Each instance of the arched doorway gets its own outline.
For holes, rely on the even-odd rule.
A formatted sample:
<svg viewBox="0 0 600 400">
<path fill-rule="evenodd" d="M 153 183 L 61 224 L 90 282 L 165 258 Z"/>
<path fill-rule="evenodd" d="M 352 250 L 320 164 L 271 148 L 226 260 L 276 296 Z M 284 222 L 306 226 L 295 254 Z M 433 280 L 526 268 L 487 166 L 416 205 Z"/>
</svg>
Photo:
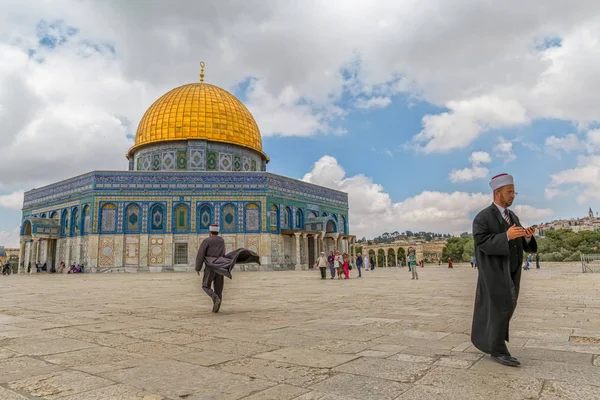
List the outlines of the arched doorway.
<svg viewBox="0 0 600 400">
<path fill-rule="evenodd" d="M 376 254 L 374 250 L 371 249 L 368 251 L 369 261 L 370 268 L 374 268 L 376 264 L 375 265 L 376 261 L 375 258 Z"/>
<path fill-rule="evenodd" d="M 387 263 L 386 267 L 393 267 L 397 266 L 396 257 L 396 252 L 393 248 L 389 248 L 387 251 Z"/>
<path fill-rule="evenodd" d="M 404 266 L 406 266 L 406 252 L 404 248 L 402 246 L 400 249 L 399 247 L 397 251 L 398 255 L 398 261 L 402 263 L 401 265 Z"/>
<path fill-rule="evenodd" d="M 386 254 L 384 249 L 380 248 L 377 252 L 377 261 L 376 265 L 377 267 L 381 267 L 385 266 L 386 262 Z"/>
</svg>

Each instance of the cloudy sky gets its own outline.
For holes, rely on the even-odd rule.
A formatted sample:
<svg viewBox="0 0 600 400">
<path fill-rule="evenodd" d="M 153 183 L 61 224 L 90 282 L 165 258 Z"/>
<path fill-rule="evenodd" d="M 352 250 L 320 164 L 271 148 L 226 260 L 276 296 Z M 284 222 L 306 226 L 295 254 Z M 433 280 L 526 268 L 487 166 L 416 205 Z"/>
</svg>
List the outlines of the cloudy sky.
<svg viewBox="0 0 600 400">
<path fill-rule="evenodd" d="M 173 87 L 198 80 L 200 59 L 206 62 L 206 81 L 225 88 L 242 99 L 254 115 L 262 132 L 264 149 L 271 158 L 270 171 L 349 192 L 351 233 L 369 237 L 387 230 L 469 231 L 472 215 L 490 202 L 488 179 L 501 171 L 515 174 L 518 193 L 515 209 L 526 223 L 587 214 L 588 206 L 600 210 L 600 5 L 596 0 L 478 1 L 474 0 L 336 1 L 225 1 L 103 1 L 3 0 L 0 27 L 0 244 L 16 246 L 23 191 L 95 169 L 126 169 L 125 153 L 132 143 L 139 119 L 154 100 Z"/>
</svg>

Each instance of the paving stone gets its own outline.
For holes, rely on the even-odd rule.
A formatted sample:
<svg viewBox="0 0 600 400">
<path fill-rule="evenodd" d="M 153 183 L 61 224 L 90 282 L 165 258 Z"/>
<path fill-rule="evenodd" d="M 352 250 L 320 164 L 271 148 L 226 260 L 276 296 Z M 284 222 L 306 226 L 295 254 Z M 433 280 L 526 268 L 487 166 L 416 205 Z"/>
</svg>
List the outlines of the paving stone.
<svg viewBox="0 0 600 400">
<path fill-rule="evenodd" d="M 563 398 L 594 398 L 600 364 L 600 291 L 594 276 L 579 274 L 577 265 L 550 267 L 528 275 L 522 282 L 522 292 L 511 326 L 510 351 L 523 362 L 523 368 L 508 371 L 496 363 L 482 364 L 490 359 L 472 346 L 469 335 L 477 271 L 459 265 L 453 270 L 432 266 L 423 270 L 420 282 L 411 281 L 406 270 L 379 268 L 360 280 L 320 282 L 317 271 L 304 271 L 240 273 L 226 285 L 223 311 L 214 315 L 196 274 L 91 274 L 84 276 L 15 275 L 0 294 L 0 386 L 7 391 L 7 382 L 52 375 L 66 370 L 108 379 L 111 384 L 70 395 L 72 399 L 86 395 L 95 398 L 158 396 L 168 399 L 230 399 L 293 396 L 301 400 L 356 400 L 386 398 L 385 386 L 367 393 L 350 381 L 347 389 L 335 387 L 337 375 L 358 382 L 400 383 L 399 398 L 445 399 L 484 398 L 537 399 L 545 381 L 542 395 Z M 75 310 L 63 306 L 76 295 L 82 305 Z M 201 386 L 199 377 L 207 376 L 207 386 Z M 332 388 L 310 387 L 325 382 Z M 455 382 L 467 383 L 455 389 Z M 372 293 L 362 302 L 365 293 Z"/>
<path fill-rule="evenodd" d="M 374 350 L 365 350 L 357 354 L 358 357 L 368 357 L 383 358 L 387 358 L 397 353 L 393 352 L 390 352 Z"/>
<path fill-rule="evenodd" d="M 399 396 L 397 400 L 477 400 L 486 399 L 503 400 L 507 399 L 516 400 L 529 400 L 537 398 L 543 384 L 543 380 L 539 379 L 506 375 L 499 373 L 466 373 L 464 370 L 440 367 L 433 370 L 423 378 L 411 389 Z"/>
<path fill-rule="evenodd" d="M 75 367 L 87 365 L 87 366 L 107 364 L 116 364 L 125 361 L 134 360 L 143 358 L 143 355 L 135 354 L 136 353 L 105 347 L 95 347 L 93 348 L 85 349 L 63 353 L 50 355 L 42 357 L 44 360 L 54 364 L 59 364 L 66 367 Z"/>
<path fill-rule="evenodd" d="M 256 378 L 268 380 L 275 382 L 288 384 L 305 387 L 330 377 L 332 374 L 329 369 L 300 366 L 274 361 L 250 358 L 243 358 L 245 359 L 236 360 L 216 366 L 217 369 L 237 374 L 241 374 Z"/>
<path fill-rule="evenodd" d="M 567 381 L 573 383 L 588 385 L 597 385 L 600 380 L 600 369 L 592 365 L 581 365 L 548 361 L 534 360 L 530 360 L 524 363 L 518 368 L 508 368 L 492 360 L 488 357 L 484 357 L 472 367 L 471 370 L 499 373 L 510 375 L 515 374 L 521 376 L 529 376 L 543 379 Z"/>
<path fill-rule="evenodd" d="M 356 356 L 351 355 L 335 354 L 319 351 L 296 348 L 283 348 L 270 352 L 263 353 L 253 356 L 256 358 L 271 360 L 317 368 L 331 368 L 357 358 Z"/>
<path fill-rule="evenodd" d="M 66 338 L 60 338 L 56 339 L 43 341 L 34 339 L 28 339 L 17 343 L 6 345 L 5 348 L 23 354 L 38 356 L 46 355 L 94 347 L 96 347 L 96 344 L 85 342 L 79 340 Z"/>
<path fill-rule="evenodd" d="M 414 382 L 428 372 L 431 368 L 428 364 L 410 363 L 386 359 L 361 358 L 336 367 L 334 371 L 366 376 L 386 379 L 401 382 L 410 383 Z"/>
<path fill-rule="evenodd" d="M 100 375 L 107 378 L 146 390 L 152 393 L 157 393 L 167 397 L 193 399 L 208 399 L 212 397 L 220 399 L 237 399 L 265 389 L 272 386 L 272 383 L 259 379 L 252 379 L 242 375 L 237 375 L 223 371 L 218 371 L 202 366 L 171 360 L 166 360 L 155 363 L 142 365 L 131 368 L 101 373 Z"/>
<path fill-rule="evenodd" d="M 159 395 L 150 393 L 146 391 L 130 386 L 122 384 L 113 385 L 104 387 L 60 398 L 60 400 L 105 400 L 109 399 L 112 400 L 164 400 L 166 397 Z"/>
<path fill-rule="evenodd" d="M 26 356 L 16 357 L 0 360 L 0 383 L 5 383 L 25 376 L 29 376 L 47 373 L 50 372 L 62 370 L 63 368 L 59 366 Z"/>
<path fill-rule="evenodd" d="M 600 399 L 600 386 L 582 385 L 575 385 L 564 382 L 550 381 L 546 381 L 539 400 L 595 400 Z"/>
<path fill-rule="evenodd" d="M 14 392 L 10 390 L 0 387 L 0 399 L 5 400 L 28 400 L 28 398 Z"/>
<path fill-rule="evenodd" d="M 245 398 L 243 400 L 289 400 L 293 399 L 297 400 L 299 398 L 298 396 L 302 395 L 308 392 L 309 390 L 302 388 L 294 386 L 284 384 L 280 384 Z"/>
<path fill-rule="evenodd" d="M 188 345 L 190 348 L 197 349 L 213 350 L 233 354 L 238 354 L 244 356 L 248 356 L 278 349 L 279 346 L 268 345 L 257 343 L 238 341 L 229 339 L 215 338 L 216 339 L 211 339 L 200 342 L 194 343 Z"/>
<path fill-rule="evenodd" d="M 341 396 L 346 396 L 352 399 L 359 399 L 364 400 L 375 399 L 380 400 L 395 399 L 401 394 L 410 388 L 410 384 L 400 383 L 374 377 L 361 376 L 346 374 L 338 374 L 326 380 L 316 384 L 311 387 L 316 390 Z M 316 397 L 316 399 L 325 399 L 325 397 Z M 303 399 L 303 400 L 312 398 L 307 396 Z"/>
<path fill-rule="evenodd" d="M 244 356 L 226 353 L 210 350 L 201 350 L 175 354 L 170 357 L 172 358 L 181 361 L 199 365 L 208 366 L 219 364 L 229 361 L 241 358 Z"/>
<path fill-rule="evenodd" d="M 47 399 L 55 399 L 70 395 L 79 393 L 113 384 L 113 382 L 109 380 L 77 371 L 60 371 L 48 374 L 33 376 L 24 379 L 13 381 L 8 383 L 8 388 L 29 394 L 32 396 L 41 397 Z"/>
</svg>

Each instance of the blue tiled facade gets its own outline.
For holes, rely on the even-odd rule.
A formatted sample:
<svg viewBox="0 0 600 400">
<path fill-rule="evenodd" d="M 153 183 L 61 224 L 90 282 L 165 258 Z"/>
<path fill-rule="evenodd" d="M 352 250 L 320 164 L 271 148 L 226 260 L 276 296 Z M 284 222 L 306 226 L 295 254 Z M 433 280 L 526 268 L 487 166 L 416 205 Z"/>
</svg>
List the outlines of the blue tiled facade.
<svg viewBox="0 0 600 400">
<path fill-rule="evenodd" d="M 127 171 L 117 172 L 95 171 L 80 176 L 26 192 L 24 200 L 23 218 L 47 216 L 59 220 L 61 237 L 71 237 L 91 235 L 140 233 L 157 234 L 205 233 L 207 225 L 202 223 L 200 210 L 210 210 L 209 222 L 218 224 L 228 233 L 280 233 L 282 229 L 307 230 L 324 230 L 325 225 L 330 221 L 335 225 L 335 231 L 344 234 L 348 234 L 348 194 L 266 172 L 155 171 L 151 172 Z M 176 210 L 182 204 L 187 212 L 179 214 L 183 221 L 178 229 Z M 138 206 L 139 214 L 127 214 L 129 208 Z M 253 219 L 257 208 L 259 217 L 258 226 Z"/>
</svg>

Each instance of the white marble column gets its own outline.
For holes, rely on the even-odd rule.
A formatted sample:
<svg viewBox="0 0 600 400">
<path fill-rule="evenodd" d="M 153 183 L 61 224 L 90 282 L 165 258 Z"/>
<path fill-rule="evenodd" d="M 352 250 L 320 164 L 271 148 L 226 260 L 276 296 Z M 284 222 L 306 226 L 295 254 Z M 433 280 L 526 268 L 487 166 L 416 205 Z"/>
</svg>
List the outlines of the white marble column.
<svg viewBox="0 0 600 400">
<path fill-rule="evenodd" d="M 36 269 L 37 259 L 37 255 L 38 239 L 33 239 L 33 241 L 30 248 L 30 255 L 29 259 L 32 266 L 29 273 L 31 274 L 35 271 L 37 271 Z"/>
<path fill-rule="evenodd" d="M 313 234 L 314 242 L 314 262 L 316 263 L 319 258 L 320 254 L 320 243 L 319 234 L 315 234 L 314 236 Z"/>
<path fill-rule="evenodd" d="M 300 246 L 300 239 L 301 233 L 296 232 L 295 234 L 294 232 L 295 240 L 295 249 L 296 257 L 295 266 L 295 270 L 300 270 L 301 268 Z"/>
<path fill-rule="evenodd" d="M 26 269 L 25 267 L 24 269 L 25 255 L 25 239 L 21 238 L 20 243 L 19 263 L 18 266 L 18 274 L 23 274 Z"/>
<path fill-rule="evenodd" d="M 301 264 L 307 269 L 308 269 L 312 266 L 309 265 L 309 257 L 308 238 L 308 234 L 306 233 L 302 233 L 302 238 L 304 245 L 304 249 L 305 263 Z"/>
</svg>

